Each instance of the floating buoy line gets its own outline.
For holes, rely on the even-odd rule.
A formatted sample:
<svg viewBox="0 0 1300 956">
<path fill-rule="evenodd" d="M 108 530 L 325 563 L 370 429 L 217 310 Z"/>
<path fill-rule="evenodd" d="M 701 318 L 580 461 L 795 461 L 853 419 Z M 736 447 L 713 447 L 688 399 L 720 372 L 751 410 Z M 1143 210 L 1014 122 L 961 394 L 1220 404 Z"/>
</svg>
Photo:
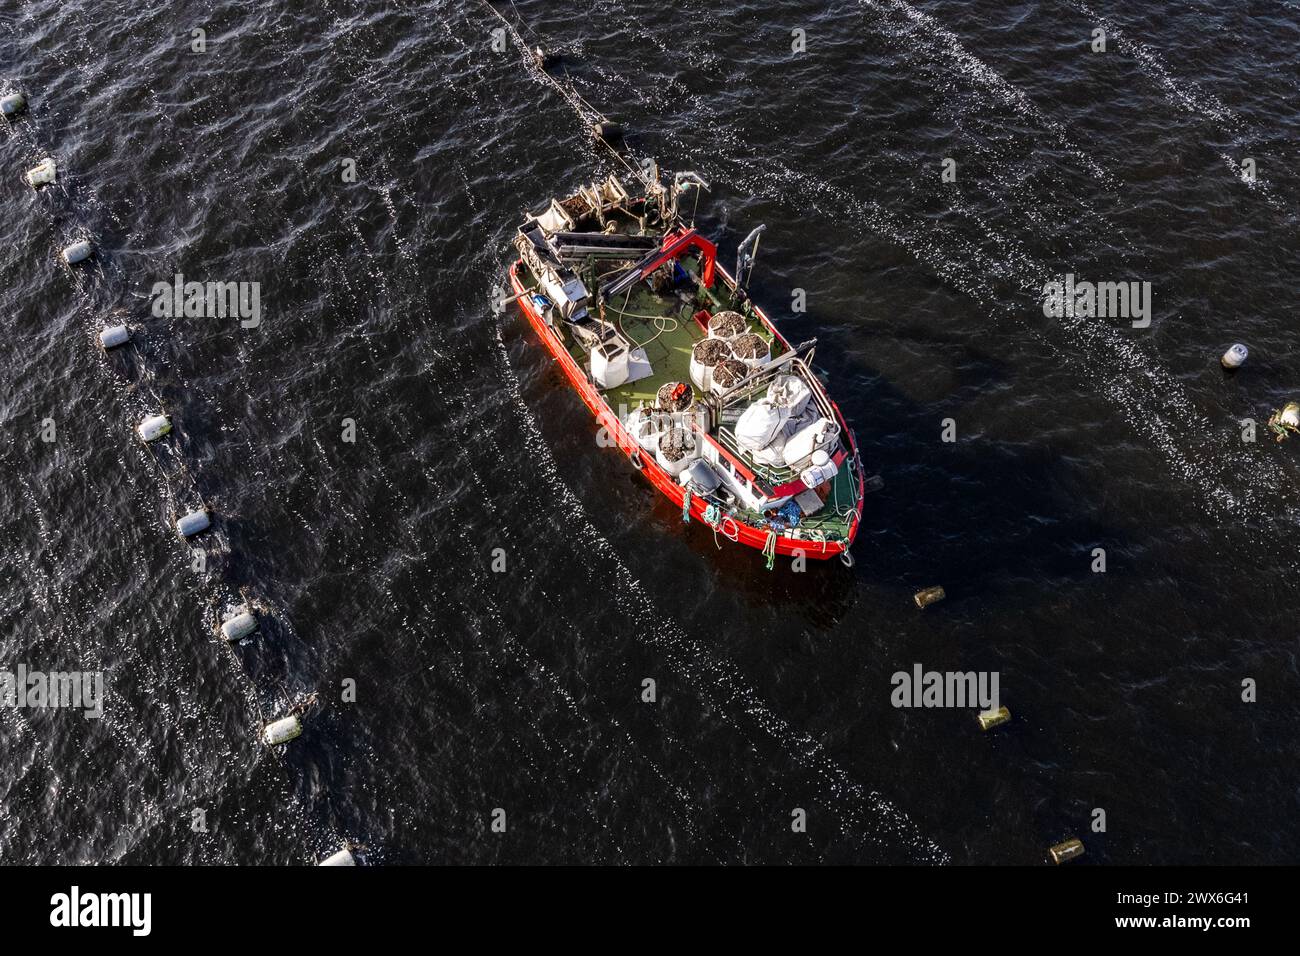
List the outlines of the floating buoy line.
<svg viewBox="0 0 1300 956">
<path fill-rule="evenodd" d="M 155 372 L 142 361 L 146 354 L 136 346 L 135 381 L 127 383 L 130 391 L 148 405 L 132 425 L 134 435 L 162 478 L 171 514 L 172 532 L 192 556 L 201 547 L 205 558 L 196 570 L 218 590 L 208 598 L 213 633 L 249 680 L 259 725 L 257 737 L 266 747 L 280 748 L 302 736 L 320 699 L 314 691 L 291 691 L 286 685 L 285 674 L 263 673 L 256 655 L 245 660 L 236 648 L 256 647 L 267 634 L 262 624 L 274 624 L 275 633 L 293 633 L 284 615 L 243 586 L 234 591 L 223 579 L 231 575 L 210 572 L 208 559 L 213 550 L 203 546 L 219 515 L 204 498 L 180 451 L 176 423 L 158 391 Z M 58 158 L 41 148 L 34 135 L 22 133 L 35 125 L 30 118 L 31 103 L 21 91 L 0 94 L 0 125 L 9 129 L 12 139 L 42 157 L 22 175 L 25 184 L 39 194 L 68 195 Z M 113 275 L 89 228 L 76 229 L 58 253 L 58 260 L 70 271 L 83 294 L 90 295 L 77 273 L 88 269 L 96 279 Z M 105 356 L 131 345 L 145 329 L 133 326 L 124 308 L 110 311 L 110 320 L 95 332 L 95 341 Z M 357 865 L 359 844 L 343 841 L 342 847 L 317 865 Z M 225 548 L 214 553 L 219 559 L 229 553 Z M 229 568 L 217 561 L 218 571 Z M 330 842 L 337 847 L 340 842 L 336 836 Z M 115 369 L 126 378 L 131 374 Z"/>
</svg>

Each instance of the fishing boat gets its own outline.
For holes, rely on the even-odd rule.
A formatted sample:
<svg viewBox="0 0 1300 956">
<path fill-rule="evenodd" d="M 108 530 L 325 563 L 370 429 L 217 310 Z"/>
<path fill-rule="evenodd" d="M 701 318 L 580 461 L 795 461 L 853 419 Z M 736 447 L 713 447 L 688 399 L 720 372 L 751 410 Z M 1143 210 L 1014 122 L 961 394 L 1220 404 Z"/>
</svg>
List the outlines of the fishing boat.
<svg viewBox="0 0 1300 956">
<path fill-rule="evenodd" d="M 717 262 L 717 247 L 679 213 L 682 196 L 709 188 L 696 173 L 661 174 L 654 162 L 646 162 L 632 190 L 612 174 L 524 216 L 513 241 L 519 257 L 508 267 L 514 300 L 597 421 L 601 444 L 618 449 L 653 487 L 681 509 L 683 521 L 700 521 L 714 530 L 716 538 L 763 551 L 770 570 L 778 555 L 819 560 L 837 557 L 851 566 L 850 548 L 860 525 L 864 474 L 854 434 L 812 367 L 815 339 L 793 346 L 747 292 L 762 226 L 740 244 L 734 275 Z"/>
</svg>

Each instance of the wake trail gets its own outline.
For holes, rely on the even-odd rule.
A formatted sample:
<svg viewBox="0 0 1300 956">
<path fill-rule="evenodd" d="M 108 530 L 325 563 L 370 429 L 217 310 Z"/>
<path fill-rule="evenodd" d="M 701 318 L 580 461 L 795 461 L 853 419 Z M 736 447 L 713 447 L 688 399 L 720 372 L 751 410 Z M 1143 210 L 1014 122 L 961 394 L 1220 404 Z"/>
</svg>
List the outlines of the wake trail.
<svg viewBox="0 0 1300 956">
<path fill-rule="evenodd" d="M 1168 102 L 1188 114 L 1218 127 L 1219 131 L 1234 147 L 1245 148 L 1256 137 L 1249 132 L 1241 119 L 1217 97 L 1192 81 L 1175 78 L 1160 55 L 1154 48 L 1131 38 L 1126 31 L 1109 18 L 1099 13 L 1083 0 L 1068 0 L 1075 9 L 1105 30 L 1107 38 L 1114 41 L 1117 49 L 1131 57 L 1142 72 L 1162 90 Z M 1272 186 L 1255 171 L 1253 177 L 1244 171 L 1241 161 L 1244 157 L 1234 157 L 1226 152 L 1219 152 L 1220 157 L 1236 179 L 1262 198 L 1275 210 L 1287 212 L 1286 205 L 1277 195 Z"/>
<path fill-rule="evenodd" d="M 953 70 L 1021 116 L 1038 124 L 1053 135 L 1061 149 L 1067 152 L 1095 177 L 1107 185 L 1115 185 L 1114 177 L 1071 139 L 1064 125 L 1049 117 L 1022 91 L 966 48 L 957 36 L 929 16 L 901 0 L 859 0 L 861 8 L 880 14 L 892 14 L 902 18 L 903 23 L 885 18 L 876 25 L 884 35 L 909 47 L 910 52 L 924 52 L 932 57 L 946 61 Z"/>
<path fill-rule="evenodd" d="M 908 849 L 917 862 L 949 863 L 949 855 L 921 833 L 909 817 L 875 790 L 868 790 L 851 779 L 814 738 L 797 730 L 771 710 L 728 661 L 717 658 L 661 612 L 615 548 L 591 523 L 585 506 L 562 479 L 554 458 L 522 396 L 522 390 L 498 325 L 494 337 L 496 363 L 527 445 L 532 451 L 534 468 L 547 482 L 567 520 L 566 533 L 580 538 L 584 546 L 579 552 L 594 576 L 607 569 L 618 580 L 610 590 L 632 605 L 630 618 L 648 625 L 634 629 L 637 637 L 656 648 L 670 666 L 693 684 L 706 704 L 727 716 L 734 727 L 755 727 L 784 753 L 825 785 L 827 806 L 836 814 L 842 833 Z"/>
</svg>

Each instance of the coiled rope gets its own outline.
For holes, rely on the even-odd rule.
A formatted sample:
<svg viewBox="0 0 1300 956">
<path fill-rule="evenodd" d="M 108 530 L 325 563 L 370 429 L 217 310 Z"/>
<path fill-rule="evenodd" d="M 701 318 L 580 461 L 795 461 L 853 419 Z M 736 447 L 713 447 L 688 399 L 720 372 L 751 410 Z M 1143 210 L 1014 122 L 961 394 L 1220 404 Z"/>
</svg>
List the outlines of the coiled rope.
<svg viewBox="0 0 1300 956">
<path fill-rule="evenodd" d="M 734 543 L 739 540 L 739 525 L 731 515 L 723 514 L 720 505 L 713 503 L 706 507 L 703 517 L 704 522 L 713 530 L 716 549 L 721 550 L 721 546 L 718 536 L 719 532 L 726 538 Z M 731 530 L 728 530 L 727 522 L 731 522 Z"/>
</svg>

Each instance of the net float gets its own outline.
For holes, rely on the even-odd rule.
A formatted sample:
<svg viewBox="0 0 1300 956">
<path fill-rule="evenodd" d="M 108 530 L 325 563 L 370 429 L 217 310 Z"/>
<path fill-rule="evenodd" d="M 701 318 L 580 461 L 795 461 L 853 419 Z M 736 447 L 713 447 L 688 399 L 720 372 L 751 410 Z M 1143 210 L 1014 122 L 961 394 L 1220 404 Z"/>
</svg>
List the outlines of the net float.
<svg viewBox="0 0 1300 956">
<path fill-rule="evenodd" d="M 946 594 L 942 586 L 936 586 L 922 589 L 914 595 L 914 600 L 918 608 L 924 608 L 945 598 Z"/>
<path fill-rule="evenodd" d="M 145 442 L 151 442 L 159 439 L 170 433 L 172 426 L 170 420 L 166 415 L 159 414 L 146 417 L 137 427 L 137 433 L 140 439 Z"/>
<path fill-rule="evenodd" d="M 1248 349 L 1245 345 L 1238 343 L 1233 345 L 1225 351 L 1221 357 L 1221 364 L 1224 369 L 1233 370 L 1240 368 L 1246 362 L 1249 353 Z"/>
<path fill-rule="evenodd" d="M 1004 706 L 1000 706 L 995 710 L 986 711 L 978 713 L 978 720 L 982 730 L 987 731 L 993 728 L 1010 721 L 1011 715 L 1008 708 Z"/>
<path fill-rule="evenodd" d="M 1054 862 L 1058 865 L 1085 855 L 1085 848 L 1082 842 L 1076 838 L 1071 838 L 1050 848 L 1050 853 Z"/>
<path fill-rule="evenodd" d="M 233 642 L 243 639 L 257 630 L 257 620 L 248 608 L 244 607 L 238 612 L 225 620 L 221 625 L 221 632 L 224 639 L 228 642 Z"/>
<path fill-rule="evenodd" d="M 117 325 L 104 328 L 99 334 L 100 346 L 106 349 L 117 347 L 127 343 L 130 337 L 127 325 Z"/>
<path fill-rule="evenodd" d="M 24 96 L 18 92 L 0 97 L 0 115 L 2 115 L 7 119 L 12 119 L 26 111 L 27 106 L 27 102 Z"/>
<path fill-rule="evenodd" d="M 61 256 L 67 265 L 74 265 L 89 259 L 93 252 L 93 245 L 87 240 L 80 240 L 65 247 L 61 252 Z"/>
<path fill-rule="evenodd" d="M 181 537 L 190 537 L 207 529 L 210 525 L 210 517 L 207 511 L 201 509 L 190 512 L 178 519 L 176 523 L 176 528 Z"/>
<path fill-rule="evenodd" d="M 266 725 L 263 731 L 263 741 L 269 745 L 283 745 L 295 739 L 301 735 L 303 729 L 301 721 L 297 715 L 289 715 Z"/>
<path fill-rule="evenodd" d="M 28 184 L 33 188 L 38 188 L 45 185 L 53 184 L 57 179 L 57 168 L 54 160 L 48 157 L 26 172 L 25 177 Z"/>
</svg>

